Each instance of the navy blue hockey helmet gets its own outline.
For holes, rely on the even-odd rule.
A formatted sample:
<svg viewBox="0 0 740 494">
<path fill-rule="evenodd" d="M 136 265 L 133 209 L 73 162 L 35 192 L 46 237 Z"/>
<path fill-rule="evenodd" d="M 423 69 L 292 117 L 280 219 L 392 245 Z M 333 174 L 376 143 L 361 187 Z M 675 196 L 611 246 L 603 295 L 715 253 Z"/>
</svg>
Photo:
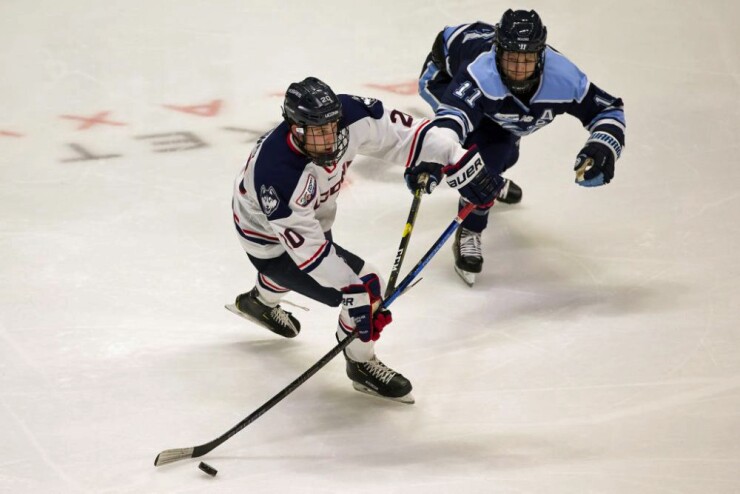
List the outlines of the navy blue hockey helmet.
<svg viewBox="0 0 740 494">
<path fill-rule="evenodd" d="M 314 77 L 308 77 L 302 81 L 291 83 L 286 92 L 283 107 L 283 118 L 290 124 L 296 125 L 298 132 L 293 134 L 301 151 L 311 157 L 313 161 L 322 166 L 329 166 L 341 158 L 347 148 L 348 142 L 348 129 L 339 127 L 339 122 L 342 116 L 342 108 L 341 101 L 328 85 Z M 334 145 L 332 150 L 319 152 L 315 150 L 309 151 L 306 147 L 306 136 L 315 128 L 322 126 L 336 122 L 338 130 Z"/>
<path fill-rule="evenodd" d="M 500 21 L 496 26 L 496 31 L 494 42 L 498 69 L 503 81 L 513 93 L 525 93 L 530 91 L 539 81 L 542 71 L 544 60 L 544 50 L 546 46 L 547 30 L 538 14 L 533 10 L 528 11 L 522 10 L 513 10 L 509 9 L 503 15 Z M 528 53 L 536 53 L 536 61 L 534 72 L 524 79 L 508 76 L 502 65 L 504 52 L 511 54 Z"/>
</svg>

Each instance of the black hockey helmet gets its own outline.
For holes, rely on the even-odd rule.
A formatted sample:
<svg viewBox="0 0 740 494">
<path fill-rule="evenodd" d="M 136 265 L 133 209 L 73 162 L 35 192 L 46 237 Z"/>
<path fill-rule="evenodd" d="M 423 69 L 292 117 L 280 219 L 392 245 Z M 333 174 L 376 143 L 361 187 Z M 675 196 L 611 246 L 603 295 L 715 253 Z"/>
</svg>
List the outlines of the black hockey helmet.
<svg viewBox="0 0 740 494">
<path fill-rule="evenodd" d="M 346 150 L 348 143 L 348 129 L 338 127 L 342 114 L 342 108 L 341 101 L 328 85 L 314 77 L 308 77 L 302 81 L 291 83 L 286 92 L 283 107 L 283 118 L 290 124 L 296 125 L 298 132 L 294 136 L 300 150 L 312 158 L 314 162 L 322 166 L 329 166 L 341 158 Z M 306 137 L 311 130 L 310 127 L 319 127 L 337 122 L 338 128 L 334 149 L 329 152 L 311 152 L 306 149 Z"/>
<path fill-rule="evenodd" d="M 525 93 L 529 91 L 538 83 L 541 76 L 544 60 L 544 51 L 546 46 L 547 30 L 538 14 L 533 10 L 528 11 L 522 10 L 513 10 L 509 9 L 503 15 L 500 21 L 496 26 L 496 32 L 494 40 L 494 45 L 496 52 L 496 61 L 499 72 L 503 81 L 513 93 Z M 502 67 L 502 57 L 504 52 L 525 53 L 537 53 L 537 59 L 534 73 L 525 80 L 518 80 L 507 77 Z"/>
</svg>

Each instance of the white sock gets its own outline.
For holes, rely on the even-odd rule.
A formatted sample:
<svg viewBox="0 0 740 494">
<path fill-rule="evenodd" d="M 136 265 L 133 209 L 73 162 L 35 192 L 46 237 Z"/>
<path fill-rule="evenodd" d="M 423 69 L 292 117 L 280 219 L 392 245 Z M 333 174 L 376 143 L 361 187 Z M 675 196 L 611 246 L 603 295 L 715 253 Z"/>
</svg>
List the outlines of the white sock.
<svg viewBox="0 0 740 494">
<path fill-rule="evenodd" d="M 271 279 L 263 274 L 258 274 L 258 277 L 256 285 L 258 292 L 258 300 L 267 306 L 274 307 L 278 305 L 282 299 L 288 292 L 289 290 L 277 284 Z"/>
<path fill-rule="evenodd" d="M 366 362 L 372 359 L 375 355 L 374 349 L 375 341 L 363 342 L 357 338 L 344 349 L 347 357 L 356 362 Z M 346 317 L 343 310 L 340 314 L 336 333 L 339 341 L 344 340 L 348 335 L 347 331 L 351 332 L 354 328 L 354 323 L 350 318 Z"/>
</svg>

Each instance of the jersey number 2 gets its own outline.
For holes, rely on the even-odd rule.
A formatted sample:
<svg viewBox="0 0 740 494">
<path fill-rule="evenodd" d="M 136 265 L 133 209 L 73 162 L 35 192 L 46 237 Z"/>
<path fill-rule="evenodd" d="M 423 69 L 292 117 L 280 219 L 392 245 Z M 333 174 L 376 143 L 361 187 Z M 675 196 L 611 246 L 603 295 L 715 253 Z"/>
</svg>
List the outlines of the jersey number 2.
<svg viewBox="0 0 740 494">
<path fill-rule="evenodd" d="M 410 115 L 394 109 L 390 114 L 390 118 L 392 122 L 397 123 L 400 119 L 401 124 L 408 128 L 412 126 L 413 121 L 413 117 Z"/>
</svg>

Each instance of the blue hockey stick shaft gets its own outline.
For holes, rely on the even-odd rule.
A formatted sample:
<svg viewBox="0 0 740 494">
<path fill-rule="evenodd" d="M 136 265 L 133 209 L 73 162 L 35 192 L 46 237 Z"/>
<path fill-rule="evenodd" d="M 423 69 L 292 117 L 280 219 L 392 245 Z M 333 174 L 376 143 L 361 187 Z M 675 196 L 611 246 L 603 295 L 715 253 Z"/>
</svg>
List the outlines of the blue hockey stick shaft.
<svg viewBox="0 0 740 494">
<path fill-rule="evenodd" d="M 470 213 L 475 207 L 472 203 L 468 203 L 460 212 L 439 238 L 422 258 L 403 280 L 398 285 L 391 295 L 384 300 L 382 306 L 386 308 L 409 286 L 449 238 L 454 233 L 461 223 Z"/>
</svg>

